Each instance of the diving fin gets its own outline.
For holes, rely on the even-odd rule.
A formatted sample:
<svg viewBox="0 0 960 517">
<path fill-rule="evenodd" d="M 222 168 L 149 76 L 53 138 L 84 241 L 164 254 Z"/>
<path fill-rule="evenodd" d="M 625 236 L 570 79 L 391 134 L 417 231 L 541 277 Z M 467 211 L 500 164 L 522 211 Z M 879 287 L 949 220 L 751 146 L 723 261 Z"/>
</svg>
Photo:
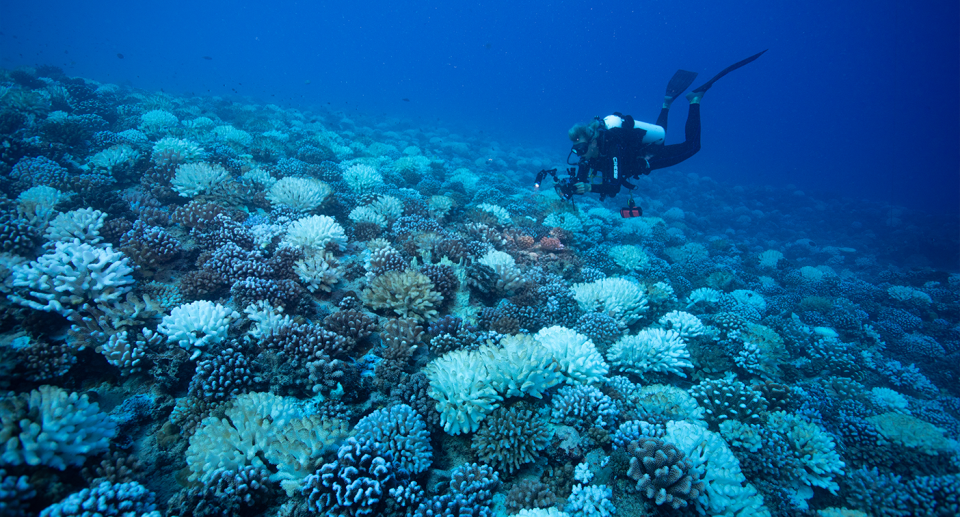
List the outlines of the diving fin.
<svg viewBox="0 0 960 517">
<path fill-rule="evenodd" d="M 665 96 L 674 99 L 680 96 L 695 80 L 698 74 L 697 72 L 693 72 L 680 69 L 672 77 L 667 86 Z"/>
<path fill-rule="evenodd" d="M 718 80 L 730 72 L 750 63 L 758 58 L 768 50 L 765 50 L 727 67 L 704 84 L 691 91 L 694 93 L 701 93 L 706 91 Z"/>
</svg>

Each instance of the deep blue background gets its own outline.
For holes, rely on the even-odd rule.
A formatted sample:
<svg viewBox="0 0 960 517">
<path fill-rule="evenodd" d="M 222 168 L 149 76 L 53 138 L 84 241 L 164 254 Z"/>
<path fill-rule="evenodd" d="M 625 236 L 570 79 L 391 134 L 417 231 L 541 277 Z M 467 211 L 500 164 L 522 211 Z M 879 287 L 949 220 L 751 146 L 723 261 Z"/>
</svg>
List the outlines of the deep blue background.
<svg viewBox="0 0 960 517">
<path fill-rule="evenodd" d="M 51 63 L 62 66 L 68 74 L 178 93 L 250 95 L 267 102 L 305 107 L 322 103 L 334 109 L 409 118 L 424 124 L 458 125 L 498 136 L 503 144 L 551 146 L 560 162 L 567 152 L 566 130 L 575 122 L 619 110 L 649 121 L 655 120 L 666 81 L 678 67 L 700 72 L 699 84 L 729 64 L 764 49 L 771 50 L 759 60 L 719 81 L 703 100 L 703 150 L 677 168 L 743 184 L 794 184 L 807 191 L 824 191 L 950 214 L 960 213 L 960 8 L 955 0 L 910 3 L 882 0 L 867 2 L 775 2 L 751 0 L 705 2 L 565 1 L 397 2 L 245 2 L 168 0 L 164 2 L 4 2 L 0 3 L 0 67 Z M 675 104 L 669 141 L 681 140 L 686 101 Z"/>
</svg>

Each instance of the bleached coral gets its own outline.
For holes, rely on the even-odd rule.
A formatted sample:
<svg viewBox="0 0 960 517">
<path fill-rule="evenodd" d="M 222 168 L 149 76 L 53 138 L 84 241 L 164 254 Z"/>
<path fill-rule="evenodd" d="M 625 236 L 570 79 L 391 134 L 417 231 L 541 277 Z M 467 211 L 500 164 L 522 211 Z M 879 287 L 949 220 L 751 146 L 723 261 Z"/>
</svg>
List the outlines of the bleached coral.
<svg viewBox="0 0 960 517">
<path fill-rule="evenodd" d="M 892 286 L 887 289 L 888 295 L 893 299 L 900 302 L 907 303 L 911 302 L 920 305 L 929 305 L 932 301 L 929 295 L 921 291 L 905 286 Z"/>
<path fill-rule="evenodd" d="M 680 334 L 674 330 L 654 329 L 645 329 L 633 336 L 625 336 L 615 343 L 607 353 L 607 359 L 616 367 L 622 371 L 635 373 L 641 376 L 648 372 L 674 373 L 682 377 L 687 377 L 681 369 L 694 367 L 690 361 L 690 355 Z"/>
<path fill-rule="evenodd" d="M 876 427 L 878 432 L 885 438 L 890 441 L 931 456 L 946 452 L 957 453 L 960 449 L 957 442 L 946 438 L 943 430 L 929 423 L 912 416 L 895 412 L 887 412 L 882 414 L 865 418 Z"/>
<path fill-rule="evenodd" d="M 133 270 L 127 257 L 108 246 L 97 247 L 75 240 L 68 242 L 57 242 L 54 249 L 41 256 L 37 260 L 15 268 L 13 286 L 26 289 L 8 297 L 12 301 L 34 309 L 68 315 L 85 303 L 105 304 L 119 300 L 123 294 L 129 291 L 134 283 L 132 276 Z"/>
<path fill-rule="evenodd" d="M 269 190 L 271 188 L 276 184 L 278 180 L 272 176 L 269 172 L 261 168 L 257 167 L 247 171 L 241 175 L 241 180 L 249 184 L 250 183 L 258 184 L 263 187 Z"/>
<path fill-rule="evenodd" d="M 875 387 L 870 390 L 869 396 L 872 402 L 883 410 L 907 414 L 910 414 L 906 397 L 892 389 L 881 387 Z"/>
<path fill-rule="evenodd" d="M 226 409 L 224 419 L 213 416 L 205 418 L 191 438 L 186 455 L 186 462 L 190 472 L 189 479 L 193 481 L 208 482 L 218 469 L 235 469 L 250 465 L 266 469 L 265 456 L 273 453 L 270 449 L 284 428 L 295 419 L 303 416 L 303 412 L 297 404 L 295 399 L 282 397 L 268 393 L 249 393 L 240 395 Z"/>
<path fill-rule="evenodd" d="M 130 146 L 125 144 L 119 144 L 110 147 L 90 157 L 88 161 L 94 167 L 104 169 L 111 171 L 122 166 L 126 166 L 133 165 L 139 157 L 139 152 L 135 150 Z"/>
<path fill-rule="evenodd" d="M 267 199 L 274 205 L 280 205 L 304 212 L 312 211 L 324 203 L 328 196 L 332 193 L 332 189 L 324 182 L 310 178 L 284 177 L 272 185 L 267 195 Z"/>
<path fill-rule="evenodd" d="M 697 317 L 689 313 L 680 311 L 671 311 L 660 318 L 658 322 L 662 328 L 675 330 L 685 339 L 700 336 L 706 333 L 707 329 Z"/>
<path fill-rule="evenodd" d="M 270 481 L 278 482 L 288 496 L 292 496 L 305 478 L 319 469 L 323 462 L 325 454 L 333 450 L 346 438 L 352 434 L 347 422 L 334 418 L 322 417 L 318 415 L 310 415 L 290 420 L 278 429 L 272 429 L 262 456 L 277 470 L 270 475 Z"/>
<path fill-rule="evenodd" d="M 360 194 L 370 192 L 374 188 L 383 183 L 383 179 L 382 175 L 369 165 L 358 164 L 352 166 L 345 171 L 343 175 L 344 180 L 355 193 Z"/>
<path fill-rule="evenodd" d="M 543 226 L 550 228 L 557 227 L 572 233 L 577 233 L 583 231 L 584 227 L 583 223 L 577 215 L 568 212 L 556 213 L 556 212 L 548 215 L 542 222 Z"/>
<path fill-rule="evenodd" d="M 166 137 L 156 142 L 153 147 L 151 155 L 151 161 L 157 165 L 173 165 L 198 161 L 203 155 L 203 149 L 196 143 L 189 140 L 181 139 L 173 137 Z"/>
<path fill-rule="evenodd" d="M 109 336 L 108 340 L 97 348 L 97 351 L 103 355 L 107 362 L 119 369 L 122 375 L 127 376 L 139 372 L 142 368 L 141 363 L 146 356 L 145 350 L 135 341 L 131 342 L 128 338 L 128 331 L 124 330 Z M 149 333 L 149 329 L 143 329 L 143 331 Z"/>
<path fill-rule="evenodd" d="M 344 230 L 332 217 L 321 215 L 315 215 L 300 219 L 290 224 L 282 241 L 289 245 L 301 247 L 306 250 L 322 251 L 329 245 L 336 245 L 337 250 L 347 243 L 347 239 Z"/>
<path fill-rule="evenodd" d="M 377 200 L 370 205 L 373 210 L 389 221 L 397 220 L 403 213 L 403 204 L 398 198 L 391 196 L 380 196 Z"/>
<path fill-rule="evenodd" d="M 489 377 L 487 381 L 502 397 L 512 397 L 530 395 L 536 398 L 541 398 L 546 390 L 562 382 L 564 378 L 559 364 L 551 351 L 529 335 L 508 336 L 501 340 L 500 346 L 487 345 L 481 346 L 477 352 L 483 363 L 488 366 Z"/>
<path fill-rule="evenodd" d="M 779 261 L 785 257 L 781 252 L 774 250 L 767 250 L 758 255 L 759 267 L 769 269 L 775 269 Z"/>
<path fill-rule="evenodd" d="M 282 307 L 272 307 L 266 300 L 261 300 L 253 304 L 249 305 L 243 310 L 248 320 L 254 323 L 247 334 L 255 339 L 260 339 L 285 326 L 292 325 L 293 321 L 290 316 L 282 314 L 283 310 Z"/>
<path fill-rule="evenodd" d="M 621 245 L 612 247 L 607 254 L 622 268 L 627 271 L 635 271 L 643 269 L 649 263 L 649 259 L 646 253 L 638 246 L 630 246 Z"/>
<path fill-rule="evenodd" d="M 46 224 L 54 214 L 56 205 L 60 202 L 69 198 L 69 196 L 52 187 L 46 186 L 34 186 L 20 193 L 17 198 L 17 210 L 20 217 L 25 219 L 35 226 L 41 227 Z"/>
<path fill-rule="evenodd" d="M 807 485 L 824 488 L 836 495 L 839 486 L 834 479 L 835 476 L 843 476 L 844 463 L 835 449 L 836 445 L 832 437 L 824 430 L 815 424 L 807 421 L 796 415 L 780 411 L 769 414 L 767 425 L 785 435 L 794 455 L 800 463 L 804 471 L 800 481 Z"/>
<path fill-rule="evenodd" d="M 639 320 L 647 308 L 647 300 L 641 286 L 622 278 L 606 278 L 590 283 L 575 284 L 572 288 L 574 297 L 584 312 L 603 312 L 616 319 L 625 326 L 629 326 Z"/>
<path fill-rule="evenodd" d="M 226 338 L 230 323 L 235 319 L 239 317 L 239 313 L 219 304 L 204 300 L 200 300 L 175 307 L 170 314 L 164 317 L 157 330 L 166 336 L 169 341 L 174 342 L 191 353 L 191 360 L 195 359 L 201 355 L 206 347 L 223 342 Z"/>
<path fill-rule="evenodd" d="M 430 159 L 426 157 L 417 155 L 399 157 L 393 164 L 394 169 L 400 174 L 409 173 L 422 174 L 429 171 L 430 163 Z"/>
<path fill-rule="evenodd" d="M 500 225 L 508 225 L 512 222 L 511 217 L 508 211 L 500 206 L 487 203 L 482 203 L 476 207 L 491 214 L 497 218 Z"/>
<path fill-rule="evenodd" d="M 601 381 L 610 368 L 597 350 L 594 344 L 589 338 L 570 329 L 559 326 L 555 326 L 542 329 L 534 336 L 553 356 L 559 364 L 561 372 L 574 382 L 587 384 Z"/>
<path fill-rule="evenodd" d="M 719 302 L 721 293 L 715 289 L 707 288 L 698 288 L 691 292 L 688 298 L 687 309 L 691 308 L 698 304 L 714 304 Z"/>
<path fill-rule="evenodd" d="M 76 239 L 89 244 L 96 244 L 102 240 L 99 231 L 102 227 L 106 218 L 106 213 L 90 208 L 86 208 L 58 214 L 50 223 L 45 233 L 45 237 L 50 243 L 58 241 L 71 241 Z"/>
<path fill-rule="evenodd" d="M 233 145 L 243 148 L 247 147 L 252 143 L 253 139 L 251 135 L 247 132 L 233 127 L 229 125 L 222 125 L 214 128 L 212 132 L 218 140 Z"/>
<path fill-rule="evenodd" d="M 335 284 L 339 281 L 342 272 L 338 267 L 336 259 L 329 254 L 321 254 L 317 253 L 296 261 L 294 265 L 294 271 L 305 285 L 309 291 L 314 292 L 319 291 L 330 292 Z"/>
<path fill-rule="evenodd" d="M 498 407 L 503 398 L 489 382 L 490 376 L 487 365 L 481 355 L 468 350 L 455 350 L 444 355 L 428 364 L 423 371 L 431 383 L 427 394 L 437 402 L 436 409 L 440 412 L 441 424 L 446 432 L 453 435 L 476 432 L 484 418 Z"/>
<path fill-rule="evenodd" d="M 58 387 L 44 385 L 27 394 L 17 395 L 10 393 L 0 398 L 0 442 L 3 446 L 0 463 L 11 465 L 45 465 L 59 470 L 82 465 L 88 457 L 96 455 L 107 450 L 110 440 L 116 433 L 114 420 L 100 411 L 98 404 L 89 402 L 87 396 L 68 392 Z"/>
<path fill-rule="evenodd" d="M 721 437 L 717 434 L 697 425 L 682 421 L 669 421 L 667 425 L 667 430 L 664 440 L 677 446 L 701 473 L 701 479 L 706 485 L 705 494 L 700 496 L 699 502 L 707 514 L 740 517 L 770 517 L 770 512 L 763 504 L 763 498 L 746 479 L 741 470 L 739 461 Z"/>
<path fill-rule="evenodd" d="M 387 221 L 385 217 L 369 206 L 360 206 L 353 209 L 349 214 L 348 218 L 355 223 L 361 223 L 374 224 L 381 228 L 387 227 Z"/>
<path fill-rule="evenodd" d="M 230 177 L 228 171 L 218 164 L 209 164 L 204 162 L 182 164 L 178 166 L 174 177 L 171 181 L 172 188 L 183 197 L 194 197 L 202 193 L 210 191 L 213 187 Z"/>
<path fill-rule="evenodd" d="M 155 134 L 164 132 L 178 125 L 179 121 L 175 115 L 169 112 L 162 110 L 153 110 L 142 114 L 140 118 L 140 122 L 139 129 L 144 132 L 150 134 Z"/>
<path fill-rule="evenodd" d="M 428 208 L 431 216 L 438 219 L 442 219 L 444 217 L 451 211 L 455 203 L 450 197 L 439 195 L 430 196 L 428 203 Z"/>
<path fill-rule="evenodd" d="M 585 486 L 581 484 L 574 485 L 570 496 L 563 510 L 569 514 L 584 517 L 608 517 L 616 513 L 616 509 L 611 501 L 613 493 L 611 488 L 605 485 L 599 485 Z"/>
</svg>

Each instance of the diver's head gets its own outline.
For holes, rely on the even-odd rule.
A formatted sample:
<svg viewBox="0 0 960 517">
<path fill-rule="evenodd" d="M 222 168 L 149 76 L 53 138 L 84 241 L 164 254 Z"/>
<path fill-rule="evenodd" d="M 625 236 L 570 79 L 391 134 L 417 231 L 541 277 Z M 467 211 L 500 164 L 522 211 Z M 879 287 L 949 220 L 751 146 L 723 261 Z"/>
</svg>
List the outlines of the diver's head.
<svg viewBox="0 0 960 517">
<path fill-rule="evenodd" d="M 575 155 L 579 157 L 580 161 L 594 158 L 599 155 L 598 142 L 598 137 L 600 129 L 600 121 L 597 118 L 588 124 L 575 124 L 568 132 L 568 136 L 573 143 L 570 154 L 568 154 L 568 165 L 571 155 Z"/>
</svg>

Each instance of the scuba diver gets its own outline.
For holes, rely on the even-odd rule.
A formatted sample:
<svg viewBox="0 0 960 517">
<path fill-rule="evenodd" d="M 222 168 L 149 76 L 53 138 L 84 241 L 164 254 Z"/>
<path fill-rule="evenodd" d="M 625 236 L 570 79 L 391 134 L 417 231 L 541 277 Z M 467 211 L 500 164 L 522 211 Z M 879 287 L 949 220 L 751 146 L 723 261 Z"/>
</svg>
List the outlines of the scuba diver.
<svg viewBox="0 0 960 517">
<path fill-rule="evenodd" d="M 599 193 L 601 201 L 608 197 L 615 197 L 622 187 L 632 190 L 636 187 L 627 180 L 648 174 L 653 170 L 674 166 L 700 151 L 700 101 L 706 91 L 723 76 L 759 58 L 765 50 L 726 68 L 711 79 L 685 96 L 689 102 L 689 111 L 685 127 L 685 142 L 678 144 L 664 145 L 668 114 L 672 102 L 693 83 L 698 73 L 678 69 L 668 85 L 660 114 L 655 124 L 636 121 L 631 116 L 618 113 L 602 118 L 596 117 L 591 123 L 574 125 L 567 133 L 573 144 L 566 163 L 577 167 L 568 169 L 571 178 L 558 180 L 556 170 L 540 171 L 537 177 L 536 186 L 549 174 L 555 179 L 557 192 L 566 199 L 589 192 Z M 621 209 L 621 214 L 624 218 L 641 216 L 642 212 L 630 196 L 628 207 Z M 572 154 L 579 158 L 576 163 L 570 163 Z M 592 182 L 595 176 L 601 176 L 601 183 Z"/>
</svg>

